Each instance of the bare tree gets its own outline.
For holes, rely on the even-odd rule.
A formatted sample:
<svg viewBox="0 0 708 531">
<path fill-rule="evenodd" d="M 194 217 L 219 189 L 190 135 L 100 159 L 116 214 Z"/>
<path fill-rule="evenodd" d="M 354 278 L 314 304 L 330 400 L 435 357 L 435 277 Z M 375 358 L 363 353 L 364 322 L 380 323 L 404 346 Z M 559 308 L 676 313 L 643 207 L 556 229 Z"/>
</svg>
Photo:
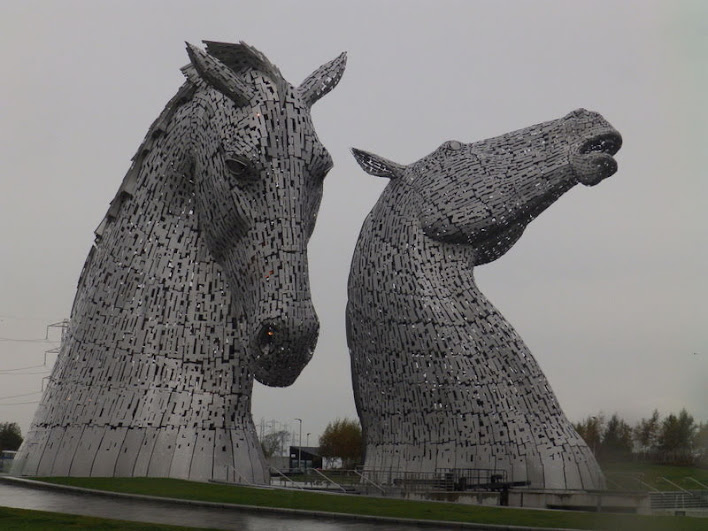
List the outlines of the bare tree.
<svg viewBox="0 0 708 531">
<path fill-rule="evenodd" d="M 265 457 L 269 458 L 275 455 L 284 455 L 286 445 L 290 437 L 288 430 L 278 430 L 265 435 L 261 438 L 261 446 Z"/>
</svg>

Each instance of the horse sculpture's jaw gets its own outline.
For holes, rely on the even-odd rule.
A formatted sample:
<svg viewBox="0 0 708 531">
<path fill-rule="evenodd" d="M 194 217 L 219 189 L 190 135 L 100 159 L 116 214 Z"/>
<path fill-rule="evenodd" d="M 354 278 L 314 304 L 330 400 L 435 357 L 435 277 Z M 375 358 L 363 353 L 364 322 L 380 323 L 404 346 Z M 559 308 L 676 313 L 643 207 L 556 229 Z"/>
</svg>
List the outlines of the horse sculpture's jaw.
<svg viewBox="0 0 708 531">
<path fill-rule="evenodd" d="M 277 347 L 266 349 L 260 355 L 256 356 L 253 367 L 254 378 L 262 384 L 272 387 L 287 387 L 293 384 L 312 357 L 314 352 L 317 337 L 315 336 L 311 347 L 295 352 L 286 347 Z"/>
</svg>

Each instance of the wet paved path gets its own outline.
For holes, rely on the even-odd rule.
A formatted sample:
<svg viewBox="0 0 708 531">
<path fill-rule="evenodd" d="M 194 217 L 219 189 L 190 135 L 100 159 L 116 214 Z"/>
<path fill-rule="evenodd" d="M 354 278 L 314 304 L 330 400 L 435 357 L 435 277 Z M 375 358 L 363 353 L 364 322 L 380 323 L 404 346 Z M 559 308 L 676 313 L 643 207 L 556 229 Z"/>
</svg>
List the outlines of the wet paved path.
<svg viewBox="0 0 708 531">
<path fill-rule="evenodd" d="M 65 513 L 133 521 L 229 530 L 254 531 L 410 531 L 423 529 L 441 531 L 452 528 L 427 525 L 405 524 L 394 522 L 379 522 L 338 519 L 325 516 L 303 516 L 291 514 L 284 515 L 262 511 L 246 510 L 237 508 L 203 507 L 173 502 L 164 502 L 112 497 L 59 490 L 46 490 L 8 482 L 0 482 L 0 506 Z"/>
</svg>

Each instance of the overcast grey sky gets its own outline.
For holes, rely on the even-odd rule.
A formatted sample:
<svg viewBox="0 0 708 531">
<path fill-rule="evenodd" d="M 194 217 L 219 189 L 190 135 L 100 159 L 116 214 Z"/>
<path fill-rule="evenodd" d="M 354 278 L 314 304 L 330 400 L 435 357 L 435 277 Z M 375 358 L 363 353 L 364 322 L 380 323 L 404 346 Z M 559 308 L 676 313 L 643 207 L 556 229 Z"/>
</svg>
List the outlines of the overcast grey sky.
<svg viewBox="0 0 708 531">
<path fill-rule="evenodd" d="M 448 139 L 471 142 L 558 117 L 581 106 L 602 113 L 624 136 L 617 174 L 595 188 L 576 187 L 531 224 L 517 245 L 502 259 L 477 269 L 478 285 L 518 330 L 540 363 L 568 416 L 574 421 L 603 410 L 635 420 L 658 408 L 662 415 L 685 407 L 699 420 L 708 420 L 708 342 L 706 338 L 708 250 L 706 184 L 708 125 L 708 4 L 700 1 L 360 1 L 61 1 L 18 1 L 0 3 L 0 37 L 4 69 L 0 91 L 0 338 L 43 338 L 46 325 L 69 316 L 78 276 L 98 225 L 149 125 L 183 82 L 179 68 L 188 61 L 183 41 L 245 41 L 263 51 L 294 84 L 345 49 L 350 57 L 340 86 L 313 107 L 313 117 L 319 136 L 334 158 L 310 251 L 313 298 L 323 326 L 314 359 L 292 387 L 272 390 L 256 384 L 253 403 L 254 420 L 275 419 L 295 427 L 294 416 L 303 418 L 303 437 L 314 443 L 327 422 L 337 417 L 355 417 L 344 328 L 348 268 L 360 225 L 386 183 L 363 173 L 348 152 L 353 145 L 402 163 L 414 162 Z M 44 368 L 4 371 L 42 364 L 45 350 L 56 344 L 0 341 L 0 398 L 0 410 L 0 421 L 17 421 L 26 432 L 38 400 Z"/>
</svg>

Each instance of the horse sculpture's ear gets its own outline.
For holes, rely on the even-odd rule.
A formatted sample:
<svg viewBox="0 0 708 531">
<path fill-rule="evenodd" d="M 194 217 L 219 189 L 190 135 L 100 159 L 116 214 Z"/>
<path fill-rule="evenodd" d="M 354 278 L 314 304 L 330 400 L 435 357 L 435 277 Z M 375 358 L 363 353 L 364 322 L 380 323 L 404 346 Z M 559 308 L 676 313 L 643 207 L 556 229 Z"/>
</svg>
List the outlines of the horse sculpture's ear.
<svg viewBox="0 0 708 531">
<path fill-rule="evenodd" d="M 337 85 L 343 74 L 346 64 L 347 57 L 345 51 L 335 59 L 323 65 L 315 71 L 302 82 L 298 89 L 304 101 L 310 106 L 329 92 Z"/>
<path fill-rule="evenodd" d="M 210 85 L 215 89 L 221 92 L 235 102 L 239 107 L 248 104 L 253 95 L 253 89 L 223 63 L 214 57 L 187 42 L 187 52 L 191 62 L 200 76 Z"/>
<path fill-rule="evenodd" d="M 405 166 L 396 163 L 377 155 L 354 148 L 352 148 L 352 152 L 355 158 L 364 171 L 371 175 L 393 179 L 401 177 L 405 171 Z"/>
</svg>

